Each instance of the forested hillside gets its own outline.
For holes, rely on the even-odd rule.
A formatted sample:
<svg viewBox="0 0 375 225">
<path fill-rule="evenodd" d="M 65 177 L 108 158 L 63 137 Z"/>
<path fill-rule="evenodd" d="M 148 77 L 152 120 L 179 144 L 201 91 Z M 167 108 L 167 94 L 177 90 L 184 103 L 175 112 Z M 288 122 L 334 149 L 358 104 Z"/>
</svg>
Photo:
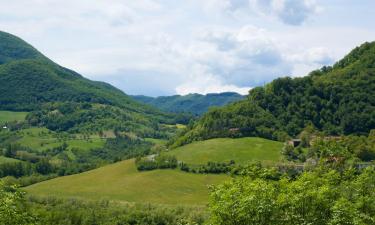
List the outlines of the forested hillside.
<svg viewBox="0 0 375 225">
<path fill-rule="evenodd" d="M 331 67 L 327 67 L 311 72 L 308 76 L 300 78 L 293 78 L 287 77 L 277 79 L 263 87 L 258 87 L 251 90 L 247 99 L 229 105 L 225 107 L 213 109 L 188 129 L 186 133 L 176 141 L 174 145 L 179 145 L 193 141 L 218 137 L 228 137 L 255 136 L 283 140 L 289 136 L 293 137 L 297 135 L 307 126 L 312 126 L 328 135 L 368 134 L 375 126 L 375 42 L 364 44 L 356 48 L 349 54 Z"/>
<path fill-rule="evenodd" d="M 29 111 L 39 108 L 40 104 L 48 102 L 84 102 L 105 104 L 118 106 L 132 111 L 153 114 L 160 114 L 159 112 L 135 101 L 121 91 L 110 85 L 102 82 L 97 82 L 86 79 L 76 72 L 60 66 L 50 60 L 44 56 L 34 48 L 19 38 L 4 32 L 0 32 L 0 109 L 11 110 L 25 110 Z"/>
<path fill-rule="evenodd" d="M 190 113 L 196 115 L 200 115 L 208 111 L 209 108 L 215 106 L 223 106 L 235 101 L 243 100 L 246 97 L 237 93 L 229 92 L 225 92 L 223 93 L 202 95 L 200 94 L 190 94 L 182 96 L 181 95 L 167 96 L 156 97 L 156 98 L 141 95 L 137 96 L 131 96 L 136 100 L 153 106 L 159 109 L 167 112 L 186 113 Z"/>
</svg>

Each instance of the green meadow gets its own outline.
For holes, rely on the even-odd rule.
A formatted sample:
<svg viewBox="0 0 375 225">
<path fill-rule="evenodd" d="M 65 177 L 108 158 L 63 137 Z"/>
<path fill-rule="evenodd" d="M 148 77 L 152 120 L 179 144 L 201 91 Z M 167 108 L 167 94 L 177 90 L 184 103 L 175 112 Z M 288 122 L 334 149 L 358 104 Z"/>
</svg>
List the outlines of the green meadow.
<svg viewBox="0 0 375 225">
<path fill-rule="evenodd" d="M 121 162 L 102 167 L 101 168 L 75 175 L 62 177 L 35 184 L 24 189 L 31 195 L 41 196 L 42 197 L 51 196 L 67 198 L 78 198 L 90 200 L 99 200 L 103 199 L 123 202 L 142 203 L 190 205 L 203 205 L 207 204 L 209 191 L 208 186 L 214 184 L 219 184 L 231 178 L 226 175 L 198 174 L 187 173 L 177 170 L 156 170 L 144 172 L 138 172 L 135 166 L 134 160 L 127 160 Z"/>
<path fill-rule="evenodd" d="M 238 164 L 243 164 L 255 161 L 259 161 L 265 164 L 272 164 L 282 159 L 281 150 L 284 143 L 255 137 L 247 137 L 245 138 L 239 138 L 235 139 L 229 138 L 219 138 L 196 142 L 174 149 L 166 154 L 175 155 L 177 159 L 188 164 L 205 164 L 208 162 L 226 162 L 233 160 Z"/>
<path fill-rule="evenodd" d="M 18 140 L 18 144 L 42 151 L 47 149 L 56 147 L 60 146 L 65 142 L 68 146 L 68 151 L 74 148 L 82 150 L 88 150 L 96 148 L 100 148 L 104 146 L 105 142 L 105 139 L 101 138 L 97 135 L 93 135 L 86 139 L 78 135 L 74 138 L 59 138 L 55 132 L 51 131 L 46 128 L 31 128 L 22 130 L 17 134 L 22 137 Z"/>
<path fill-rule="evenodd" d="M 7 122 L 18 121 L 23 121 L 25 118 L 27 114 L 27 112 L 20 112 L 4 111 L 0 111 L 0 125 L 2 125 Z"/>
</svg>

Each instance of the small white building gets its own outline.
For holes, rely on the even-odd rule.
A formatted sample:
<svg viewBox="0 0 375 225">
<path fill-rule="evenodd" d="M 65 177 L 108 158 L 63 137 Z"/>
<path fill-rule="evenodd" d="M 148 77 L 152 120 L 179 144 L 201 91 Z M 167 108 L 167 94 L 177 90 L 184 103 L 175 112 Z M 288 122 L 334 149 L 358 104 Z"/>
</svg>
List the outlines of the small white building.
<svg viewBox="0 0 375 225">
<path fill-rule="evenodd" d="M 8 129 L 8 127 L 7 126 L 3 126 L 3 129 Z"/>
</svg>

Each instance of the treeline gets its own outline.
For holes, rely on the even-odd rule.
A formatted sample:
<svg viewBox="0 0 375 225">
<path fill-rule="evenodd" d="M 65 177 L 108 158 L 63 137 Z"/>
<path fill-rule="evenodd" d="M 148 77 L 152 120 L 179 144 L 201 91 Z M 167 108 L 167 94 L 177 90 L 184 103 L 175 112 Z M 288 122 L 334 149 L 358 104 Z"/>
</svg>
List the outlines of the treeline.
<svg viewBox="0 0 375 225">
<path fill-rule="evenodd" d="M 319 70 L 311 72 L 309 76 L 298 78 L 280 78 L 262 87 L 258 87 L 251 90 L 247 99 L 221 108 L 213 109 L 194 124 L 179 138 L 174 142 L 174 146 L 182 145 L 193 141 L 217 137 L 229 137 L 256 136 L 278 140 L 284 140 L 289 137 L 296 137 L 306 126 L 313 126 L 327 135 L 367 135 L 375 126 L 375 71 L 374 67 L 375 61 L 375 43 L 367 43 L 355 49 L 347 56 L 332 67 L 324 67 Z"/>
<path fill-rule="evenodd" d="M 152 155 L 145 157 L 137 157 L 135 161 L 135 165 L 139 171 L 145 171 L 159 169 L 178 169 L 185 172 L 207 174 L 209 173 L 214 174 L 227 173 L 236 174 L 243 167 L 235 164 L 234 159 L 227 163 L 225 162 L 208 162 L 204 165 L 189 165 L 183 162 L 179 162 L 175 156 L 161 154 L 159 155 Z"/>
</svg>

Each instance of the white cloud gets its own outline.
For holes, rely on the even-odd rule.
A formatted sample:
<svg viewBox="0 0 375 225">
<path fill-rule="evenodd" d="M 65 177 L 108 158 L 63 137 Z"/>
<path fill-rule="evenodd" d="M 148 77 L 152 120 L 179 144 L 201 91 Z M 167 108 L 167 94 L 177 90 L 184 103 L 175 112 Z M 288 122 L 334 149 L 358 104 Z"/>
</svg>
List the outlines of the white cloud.
<svg viewBox="0 0 375 225">
<path fill-rule="evenodd" d="M 267 15 L 272 15 L 278 18 L 285 23 L 291 25 L 300 25 L 307 20 L 310 16 L 316 14 L 323 9 L 317 4 L 315 0 L 250 0 L 251 7 L 256 11 Z"/>
<path fill-rule="evenodd" d="M 372 20 L 357 19 L 362 27 L 340 27 L 353 21 L 345 11 L 340 14 L 330 11 L 336 5 L 326 7 L 321 12 L 321 5 L 327 6 L 324 1 L 316 0 L 192 0 L 186 1 L 164 0 L 79 0 L 15 0 L 13 1 L 0 1 L 0 29 L 13 33 L 27 40 L 59 64 L 75 70 L 92 79 L 111 82 L 129 94 L 147 94 L 154 95 L 196 92 L 203 93 L 225 91 L 235 91 L 246 93 L 249 88 L 261 85 L 279 76 L 292 75 L 305 75 L 311 70 L 339 59 L 353 47 L 364 41 L 373 39 L 375 35 L 372 23 L 363 23 Z M 327 25 L 331 18 L 340 18 L 340 24 Z M 320 12 L 319 17 L 311 18 Z"/>
</svg>

